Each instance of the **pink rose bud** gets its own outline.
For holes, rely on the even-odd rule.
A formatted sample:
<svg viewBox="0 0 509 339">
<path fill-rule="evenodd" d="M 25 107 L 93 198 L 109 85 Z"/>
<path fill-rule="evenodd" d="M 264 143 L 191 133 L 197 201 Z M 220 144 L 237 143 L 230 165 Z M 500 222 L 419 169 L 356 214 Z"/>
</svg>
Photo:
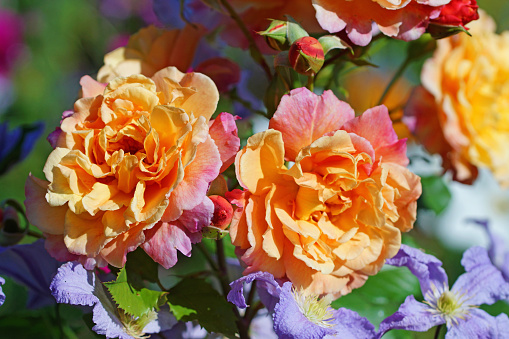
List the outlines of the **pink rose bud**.
<svg viewBox="0 0 509 339">
<path fill-rule="evenodd" d="M 474 20 L 479 19 L 478 6 L 476 0 L 453 0 L 443 7 L 439 17 L 430 22 L 441 25 L 454 26 L 461 26 L 465 28 L 465 25 Z"/>
<path fill-rule="evenodd" d="M 225 230 L 230 223 L 233 215 L 233 208 L 231 204 L 224 198 L 221 196 L 213 195 L 208 197 L 210 198 L 214 204 L 214 213 L 211 221 L 211 225 Z"/>
<path fill-rule="evenodd" d="M 286 21 L 273 20 L 269 26 L 265 31 L 258 33 L 265 37 L 268 45 L 272 48 L 278 51 L 288 50 L 290 46 L 287 36 L 287 29 L 288 25 Z"/>
<path fill-rule="evenodd" d="M 204 74 L 208 76 L 213 80 L 221 94 L 228 91 L 236 84 L 240 81 L 240 69 L 238 65 L 230 60 L 226 58 L 216 57 L 207 60 L 201 63 L 196 67 L 195 71 Z"/>
<path fill-rule="evenodd" d="M 289 52 L 289 60 L 290 64 L 299 74 L 310 75 L 319 71 L 323 65 L 324 61 L 324 52 L 322 46 L 317 39 L 309 36 L 298 38 L 291 46 Z"/>
</svg>

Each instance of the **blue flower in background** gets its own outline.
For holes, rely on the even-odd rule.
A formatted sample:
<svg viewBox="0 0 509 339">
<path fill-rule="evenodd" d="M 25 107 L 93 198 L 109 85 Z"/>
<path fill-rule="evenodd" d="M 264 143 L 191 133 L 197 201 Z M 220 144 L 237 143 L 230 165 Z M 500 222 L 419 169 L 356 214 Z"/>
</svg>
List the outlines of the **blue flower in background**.
<svg viewBox="0 0 509 339">
<path fill-rule="evenodd" d="M 5 281 L 1 276 L 0 279 L 0 306 L 4 303 L 5 299 L 6 298 L 4 293 L 3 292 L 1 287 L 5 282 Z"/>
<path fill-rule="evenodd" d="M 279 338 L 288 339 L 340 338 L 363 339 L 373 338 L 375 334 L 374 326 L 365 318 L 359 316 L 356 312 L 343 308 L 336 310 L 330 307 L 330 300 L 323 298 L 319 299 L 318 296 L 309 295 L 295 289 L 290 282 L 285 282 L 281 287 L 270 273 L 264 272 L 256 272 L 243 277 L 231 283 L 231 290 L 226 299 L 242 309 L 247 307 L 243 291 L 243 284 L 258 281 L 260 299 L 269 311 L 273 312 L 274 330 Z"/>
<path fill-rule="evenodd" d="M 394 329 L 400 329 L 423 332 L 439 325 L 446 324 L 447 328 L 446 338 L 509 338 L 509 317 L 504 314 L 494 317 L 477 307 L 483 304 L 492 304 L 499 300 L 509 296 L 509 285 L 504 279 L 501 272 L 492 264 L 485 249 L 481 247 L 472 247 L 465 252 L 461 262 L 467 272 L 457 279 L 453 287 L 449 289 L 447 276 L 441 262 L 433 256 L 426 254 L 416 249 L 403 245 L 395 257 L 387 260 L 387 264 L 395 266 L 405 266 L 418 278 L 425 301 L 421 303 L 412 296 L 408 296 L 397 312 L 385 319 L 380 325 L 378 338 L 382 337 L 387 331 Z"/>
<path fill-rule="evenodd" d="M 5 247 L 0 247 L 0 274 L 9 277 L 28 288 L 28 294 L 27 307 L 31 309 L 47 306 L 56 303 L 50 292 L 49 287 L 53 277 L 61 263 L 51 257 L 44 247 L 44 240 L 41 239 L 31 244 L 28 244 Z"/>
<path fill-rule="evenodd" d="M 0 175 L 5 173 L 15 164 L 23 160 L 30 152 L 38 139 L 44 130 L 44 124 L 40 122 L 33 125 L 26 125 L 20 126 L 10 131 L 7 122 L 0 124 Z"/>
</svg>

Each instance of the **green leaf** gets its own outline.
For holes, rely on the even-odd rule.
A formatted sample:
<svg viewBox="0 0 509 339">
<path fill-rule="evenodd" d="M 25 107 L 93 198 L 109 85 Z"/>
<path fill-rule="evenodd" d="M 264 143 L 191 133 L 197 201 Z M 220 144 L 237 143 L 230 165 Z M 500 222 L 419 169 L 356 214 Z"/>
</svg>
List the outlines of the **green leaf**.
<svg viewBox="0 0 509 339">
<path fill-rule="evenodd" d="M 334 49 L 346 49 L 348 48 L 353 54 L 353 50 L 351 46 L 338 37 L 336 36 L 330 35 L 321 36 L 318 40 L 322 46 L 324 51 L 325 56 L 328 52 Z"/>
<path fill-rule="evenodd" d="M 331 304 L 333 308 L 345 307 L 357 312 L 362 316 L 368 318 L 373 324 L 378 325 L 382 320 L 396 312 L 403 301 L 410 295 L 415 295 L 418 301 L 421 293 L 419 283 L 416 277 L 406 268 L 389 268 L 383 270 L 374 276 L 369 277 L 365 285 L 360 288 L 353 291 L 349 294 L 338 299 Z"/>
<path fill-rule="evenodd" d="M 428 29 L 427 27 L 427 32 L 430 33 L 431 37 L 435 39 L 439 39 L 446 38 L 451 36 L 462 32 L 468 34 L 466 35 L 472 36 L 464 27 L 460 26 L 452 26 L 433 24 L 429 24 Z"/>
<path fill-rule="evenodd" d="M 425 207 L 434 211 L 436 215 L 438 215 L 443 212 L 448 205 L 450 201 L 452 196 L 449 190 L 442 177 L 438 176 L 428 176 L 426 177 L 421 177 L 422 191 L 421 200 Z"/>
<path fill-rule="evenodd" d="M 139 278 L 132 274 L 128 274 L 124 266 L 119 272 L 116 281 L 104 283 L 111 295 L 113 299 L 118 305 L 122 309 L 127 313 L 136 317 L 140 317 L 145 314 L 154 309 L 158 309 L 159 304 L 159 300 L 163 297 L 166 292 L 155 291 L 142 287 L 140 282 L 135 278 Z"/>
<path fill-rule="evenodd" d="M 168 303 L 169 307 L 170 305 L 170 310 L 174 315 L 179 322 L 183 317 L 188 316 L 193 314 L 197 314 L 196 310 L 185 307 L 178 305 L 174 305 L 169 302 Z"/>
<path fill-rule="evenodd" d="M 147 280 L 151 282 L 157 282 L 158 276 L 158 268 L 159 264 L 154 261 L 150 256 L 148 256 L 142 248 L 139 248 L 134 251 L 127 254 L 126 269 L 129 273 L 134 273 L 138 275 L 143 279 Z"/>
<path fill-rule="evenodd" d="M 223 238 L 230 233 L 229 232 L 228 230 L 224 230 L 220 228 L 213 226 L 207 226 L 202 229 L 202 235 L 203 237 L 208 239 L 219 240 Z"/>
<path fill-rule="evenodd" d="M 288 20 L 287 25 L 287 35 L 289 43 L 292 44 L 298 39 L 309 35 L 291 16 L 287 15 Z"/>
<path fill-rule="evenodd" d="M 168 292 L 167 298 L 170 309 L 176 317 L 183 321 L 188 321 L 197 320 L 201 326 L 210 332 L 221 333 L 231 338 L 235 338 L 235 333 L 238 331 L 235 323 L 235 316 L 233 312 L 233 306 L 210 285 L 206 281 L 199 279 L 186 278 Z M 189 313 L 184 316 L 184 312 Z M 176 305 L 180 307 L 175 309 Z"/>
</svg>

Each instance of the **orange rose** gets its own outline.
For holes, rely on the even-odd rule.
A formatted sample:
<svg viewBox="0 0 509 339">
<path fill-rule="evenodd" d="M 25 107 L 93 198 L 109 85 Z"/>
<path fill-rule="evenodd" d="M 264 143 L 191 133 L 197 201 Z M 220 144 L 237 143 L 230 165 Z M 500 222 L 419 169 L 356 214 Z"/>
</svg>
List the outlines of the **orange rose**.
<svg viewBox="0 0 509 339">
<path fill-rule="evenodd" d="M 130 37 L 128 44 L 124 47 L 120 47 L 105 55 L 104 60 L 104 65 L 98 72 L 97 79 L 99 82 L 106 83 L 118 76 L 128 76 L 134 74 L 142 74 L 148 77 L 152 77 L 157 71 L 169 66 L 173 66 L 177 68 L 182 72 L 188 71 L 194 56 L 197 45 L 205 30 L 200 26 L 195 27 L 188 25 L 181 29 L 166 30 L 151 26 L 143 28 L 138 32 Z"/>
<path fill-rule="evenodd" d="M 283 98 L 270 124 L 271 129 L 251 136 L 246 146 L 236 157 L 237 178 L 246 192 L 234 191 L 229 196 L 230 200 L 241 208 L 236 210 L 230 229 L 232 240 L 247 267 L 243 274 L 265 270 L 277 278 L 288 279 L 298 288 L 304 288 L 308 293 L 340 296 L 363 284 L 366 279 L 380 270 L 386 259 L 396 254 L 401 244 L 401 233 L 411 229 L 416 215 L 416 201 L 421 192 L 420 179 L 407 169 L 406 142 L 397 138 L 386 108 L 381 106 L 370 109 L 357 119 L 349 105 L 338 100 L 329 90 L 319 97 L 303 87 L 292 91 Z M 285 163 L 285 159 L 296 163 L 288 169 Z"/>
<path fill-rule="evenodd" d="M 88 268 L 107 263 L 119 267 L 125 263 L 126 254 L 141 245 L 155 260 L 168 267 L 176 263 L 176 248 L 189 255 L 191 242 L 199 241 L 201 227 L 209 225 L 215 205 L 205 196 L 209 185 L 217 176 L 222 164 L 219 150 L 209 133 L 209 119 L 214 112 L 218 101 L 218 92 L 213 82 L 203 74 L 195 73 L 183 74 L 172 66 L 157 72 L 151 79 L 141 75 L 113 78 L 105 88 L 88 77 L 83 80 L 83 92 L 91 96 L 80 99 L 75 103 L 73 115 L 62 120 L 60 133 L 56 141 L 56 147 L 47 160 L 44 171 L 47 181 L 30 176 L 26 185 L 26 207 L 29 220 L 47 235 L 47 247 L 54 256 L 63 259 L 79 258 Z"/>
</svg>

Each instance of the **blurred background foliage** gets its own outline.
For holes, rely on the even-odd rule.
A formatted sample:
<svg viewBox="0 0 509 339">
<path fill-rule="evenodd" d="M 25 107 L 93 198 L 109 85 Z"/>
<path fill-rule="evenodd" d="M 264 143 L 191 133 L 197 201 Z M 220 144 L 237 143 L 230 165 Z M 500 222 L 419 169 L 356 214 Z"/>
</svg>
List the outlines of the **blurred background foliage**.
<svg viewBox="0 0 509 339">
<path fill-rule="evenodd" d="M 10 80 L 11 90 L 2 92 L 0 99 L 11 104 L 0 107 L 0 122 L 9 122 L 11 128 L 40 120 L 45 123 L 45 132 L 36 144 L 35 149 L 25 161 L 17 165 L 0 178 L 0 201 L 8 198 L 24 201 L 24 183 L 30 171 L 37 177 L 43 178 L 42 168 L 51 149 L 45 138 L 59 123 L 63 111 L 71 109 L 79 91 L 79 79 L 86 74 L 94 77 L 103 63 L 103 55 L 126 42 L 128 36 L 148 24 L 157 21 L 151 11 L 151 1 L 117 0 L 0 0 L 0 8 L 15 13 L 21 18 L 23 29 L 22 47 L 6 76 Z M 64 321 L 63 331 L 68 338 L 92 338 L 97 336 L 87 329 L 78 309 L 64 305 L 60 306 L 63 320 L 58 318 L 53 308 L 34 311 L 24 310 L 26 295 L 23 287 L 8 282 L 3 289 L 10 296 L 0 310 L 0 338 L 54 338 L 60 335 L 55 322 Z M 364 287 L 347 297 L 341 299 L 334 305 L 349 307 L 367 317 L 376 324 L 395 310 L 408 294 L 415 294 L 418 299 L 420 293 L 416 279 L 405 271 L 389 274 L 385 271 L 369 280 Z M 447 247 L 433 233 L 427 232 L 417 225 L 413 232 L 404 236 L 405 243 L 424 248 L 442 260 L 452 282 L 464 271 L 460 264 L 462 249 Z M 406 44 L 400 41 L 384 39 L 380 46 L 374 45 L 367 59 L 390 74 L 394 72 L 405 57 Z M 428 177 L 424 182 L 426 191 L 420 205 L 439 214 L 446 206 L 448 201 L 438 201 L 432 196 L 449 197 L 447 187 L 436 178 Z M 498 0 L 478 0 L 478 5 L 495 18 L 499 31 L 509 30 L 509 2 Z M 417 84 L 423 59 L 414 63 L 405 73 L 408 83 Z M 500 302 L 484 309 L 493 314 L 509 310 L 507 303 Z M 399 337 L 432 337 L 434 333 L 416 334 L 404 334 L 397 331 L 390 336 Z M 354 95 L 343 92 L 338 86 L 335 93 L 354 100 Z M 342 79 L 338 78 L 336 83 L 341 86 Z"/>
</svg>

